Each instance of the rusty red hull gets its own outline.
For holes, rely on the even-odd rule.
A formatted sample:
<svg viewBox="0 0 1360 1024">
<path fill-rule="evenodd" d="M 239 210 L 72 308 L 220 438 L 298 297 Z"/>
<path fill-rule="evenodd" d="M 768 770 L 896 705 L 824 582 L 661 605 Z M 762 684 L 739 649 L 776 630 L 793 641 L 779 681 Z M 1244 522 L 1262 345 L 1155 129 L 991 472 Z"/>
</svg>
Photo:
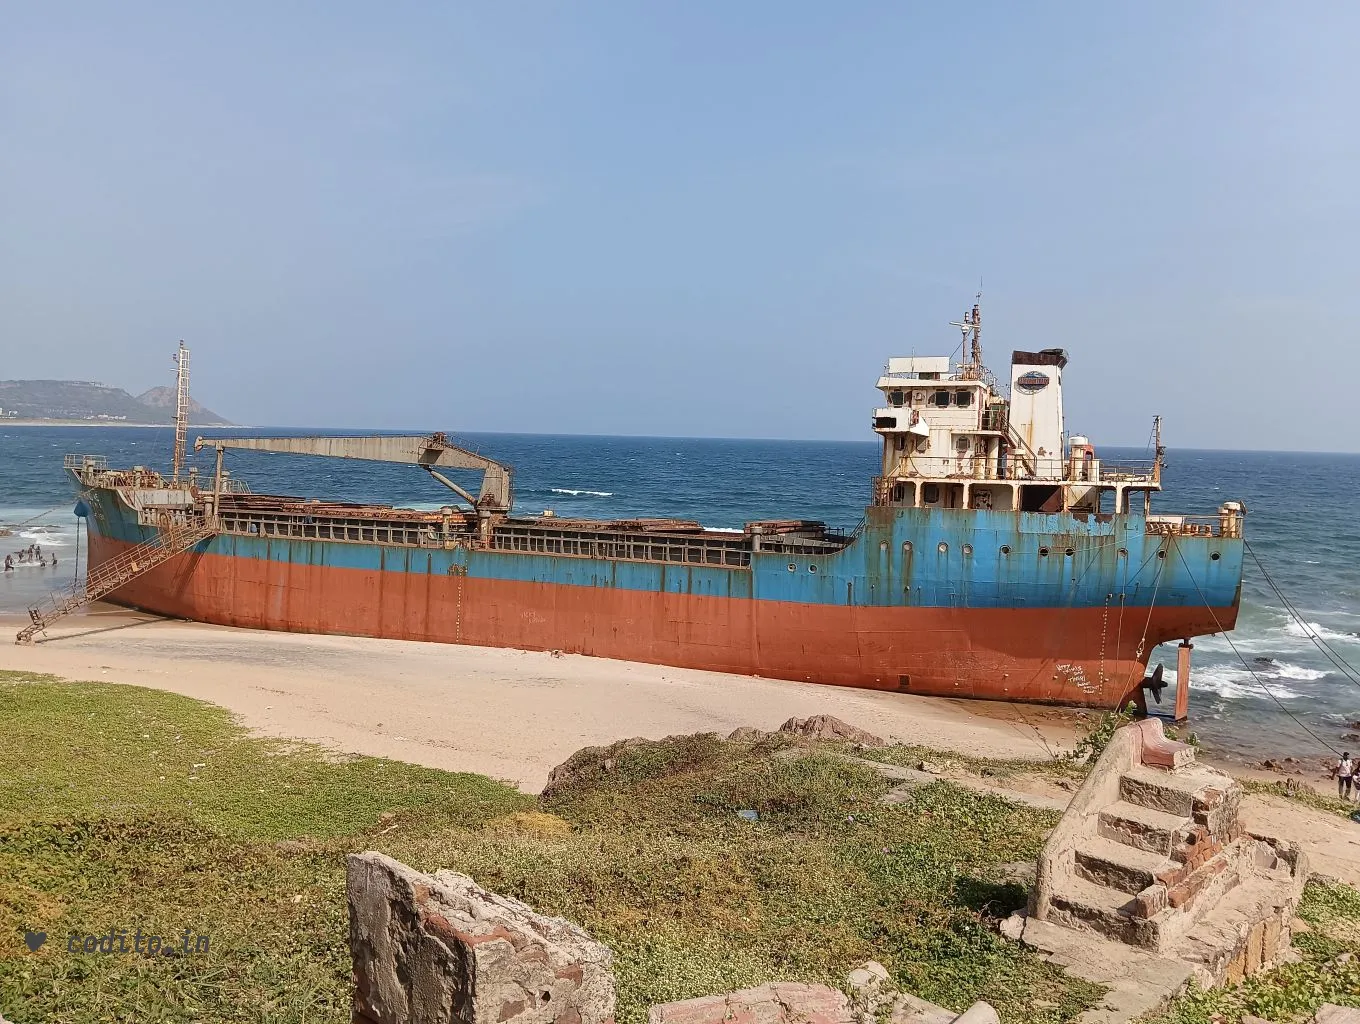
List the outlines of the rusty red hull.
<svg viewBox="0 0 1360 1024">
<path fill-rule="evenodd" d="M 970 608 L 841 606 L 588 587 L 453 575 L 379 571 L 190 552 L 131 581 L 110 597 L 114 602 L 164 615 L 230 626 L 564 652 L 681 667 L 928 695 L 1110 707 L 1143 699 L 1140 685 L 1153 645 L 1231 627 L 1238 609 L 1194 607 Z M 91 532 L 91 564 L 98 564 L 130 545 Z"/>
</svg>

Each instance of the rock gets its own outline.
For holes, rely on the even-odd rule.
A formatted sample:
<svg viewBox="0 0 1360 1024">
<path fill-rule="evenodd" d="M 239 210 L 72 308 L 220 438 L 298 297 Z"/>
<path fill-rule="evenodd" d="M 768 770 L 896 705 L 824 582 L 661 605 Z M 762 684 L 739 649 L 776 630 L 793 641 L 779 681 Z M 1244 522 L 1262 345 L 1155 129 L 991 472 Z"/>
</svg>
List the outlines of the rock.
<svg viewBox="0 0 1360 1024">
<path fill-rule="evenodd" d="M 580 781 L 602 778 L 613 772 L 618 755 L 631 747 L 658 743 L 639 736 L 618 741 L 608 746 L 589 746 L 576 751 L 564 762 L 551 770 L 546 785 L 540 795 L 543 800 L 551 799 L 564 789 L 570 788 Z"/>
<path fill-rule="evenodd" d="M 888 980 L 889 976 L 887 969 L 882 965 L 874 961 L 867 961 L 848 974 L 846 980 L 847 986 L 857 991 L 870 991 L 878 992 Z"/>
<path fill-rule="evenodd" d="M 1274 1023 L 1252 1015 L 1246 1014 L 1241 1019 L 1241 1024 L 1272 1024 Z"/>
<path fill-rule="evenodd" d="M 975 1003 L 956 1018 L 954 1024 L 1000 1024 L 1000 1018 L 995 1009 L 988 1003 L 980 1001 Z"/>
<path fill-rule="evenodd" d="M 826 986 L 801 983 L 777 982 L 726 994 L 703 997 L 653 1006 L 648 1013 L 648 1024 L 723 1024 L 727 1022 L 756 1022 L 770 1024 L 814 1022 L 818 1024 L 857 1024 L 857 1018 L 844 993 Z"/>
<path fill-rule="evenodd" d="M 933 775 L 942 775 L 944 771 L 943 767 L 933 762 L 927 761 L 923 761 L 918 764 L 918 770 Z"/>
<path fill-rule="evenodd" d="M 902 993 L 894 1000 L 889 1016 L 889 1024 L 952 1024 L 959 1015 L 908 993 Z"/>
<path fill-rule="evenodd" d="M 1342 953 L 1337 956 L 1336 961 L 1339 964 L 1350 963 L 1354 958 L 1354 954 L 1348 951 Z"/>
<path fill-rule="evenodd" d="M 395 813 L 391 812 L 383 812 L 378 819 L 378 823 L 380 827 L 386 827 L 394 823 L 396 819 Z"/>
<path fill-rule="evenodd" d="M 1076 785 L 1071 779 L 1061 778 L 1057 780 L 1056 785 L 1060 788 L 1068 792 L 1073 792 L 1077 789 Z"/>
<path fill-rule="evenodd" d="M 1360 740 L 1360 733 L 1354 732 L 1349 732 L 1342 735 L 1341 739 L 1348 741 L 1353 741 Z"/>
<path fill-rule="evenodd" d="M 1307 922 L 1298 917 L 1294 917 L 1290 923 L 1290 931 L 1292 935 L 1300 935 L 1309 933 L 1313 930 Z"/>
<path fill-rule="evenodd" d="M 1025 928 L 1027 917 L 1023 912 L 1018 912 L 1000 922 L 998 929 L 1001 935 L 1009 940 L 1017 942 L 1021 941 Z"/>
<path fill-rule="evenodd" d="M 736 729 L 726 738 L 730 741 L 741 742 L 757 742 L 765 739 L 769 737 L 771 733 L 749 726 L 743 726 Z"/>
<path fill-rule="evenodd" d="M 791 718 L 782 725 L 778 731 L 817 740 L 828 740 L 852 743 L 867 747 L 881 747 L 886 745 L 886 740 L 829 715 L 817 715 L 805 719 Z"/>
<path fill-rule="evenodd" d="M 1334 1004 L 1324 1004 L 1319 1009 L 1314 1018 L 1315 1024 L 1360 1024 L 1360 1009 L 1349 1007 L 1344 1007 Z"/>
<path fill-rule="evenodd" d="M 557 1021 L 604 1024 L 614 1018 L 615 992 L 611 952 L 571 922 L 538 914 L 521 902 L 483 890 L 468 877 L 448 871 L 424 875 L 380 853 L 370 852 L 348 856 L 347 882 L 354 983 L 353 1024 L 446 1024 L 450 1021 L 542 1024 Z"/>
</svg>

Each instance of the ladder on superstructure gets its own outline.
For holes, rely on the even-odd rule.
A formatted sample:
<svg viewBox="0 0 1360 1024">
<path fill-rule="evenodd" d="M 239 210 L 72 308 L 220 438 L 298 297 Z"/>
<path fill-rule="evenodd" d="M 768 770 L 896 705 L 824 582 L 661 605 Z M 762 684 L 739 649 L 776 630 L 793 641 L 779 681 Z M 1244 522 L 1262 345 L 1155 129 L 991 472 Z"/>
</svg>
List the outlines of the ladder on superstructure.
<svg viewBox="0 0 1360 1024">
<path fill-rule="evenodd" d="M 16 637 L 16 644 L 30 643 L 35 635 L 44 631 L 54 621 L 108 594 L 214 535 L 217 531 L 199 516 L 178 521 L 166 516 L 159 526 L 156 538 L 136 546 L 99 565 L 83 579 L 78 579 L 68 588 L 54 592 L 43 602 L 29 609 L 30 624 L 21 629 Z"/>
</svg>

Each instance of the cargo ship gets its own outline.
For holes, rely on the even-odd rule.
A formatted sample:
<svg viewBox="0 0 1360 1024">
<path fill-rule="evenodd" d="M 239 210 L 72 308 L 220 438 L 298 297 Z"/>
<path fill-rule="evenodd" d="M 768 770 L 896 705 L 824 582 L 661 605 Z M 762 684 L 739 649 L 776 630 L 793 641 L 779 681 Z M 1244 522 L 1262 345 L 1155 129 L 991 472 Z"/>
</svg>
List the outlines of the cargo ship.
<svg viewBox="0 0 1360 1024">
<path fill-rule="evenodd" d="M 89 571 L 74 589 L 33 610 L 19 641 L 32 640 L 60 615 L 96 597 L 161 615 L 231 626 L 551 651 L 894 692 L 1111 708 L 1161 698 L 1162 668 L 1147 669 L 1154 647 L 1180 640 L 1181 683 L 1187 683 L 1191 639 L 1233 628 L 1238 614 L 1243 560 L 1243 507 L 1232 501 L 1205 515 L 1153 514 L 1165 462 L 1158 418 L 1155 457 L 1137 465 L 1108 465 L 1085 436 L 1065 434 L 1062 394 L 1068 354 L 1056 349 L 1011 354 L 1009 381 L 999 381 L 982 363 L 981 314 L 975 305 L 959 322 L 962 355 L 890 358 L 877 382 L 882 404 L 872 412 L 872 428 L 882 439 L 882 461 L 858 528 L 843 533 L 803 519 L 747 523 L 740 533 L 674 519 L 584 520 L 514 513 L 511 468 L 435 433 L 423 436 L 199 437 L 194 448 L 216 451 L 211 477 L 187 466 L 188 353 L 181 343 L 175 451 L 170 475 L 142 467 L 114 470 L 99 456 L 72 455 L 65 462 L 88 533 Z M 224 463 L 235 449 L 410 464 L 451 489 L 455 500 L 435 511 L 253 493 Z M 481 471 L 481 489 L 473 495 L 440 470 Z"/>
</svg>

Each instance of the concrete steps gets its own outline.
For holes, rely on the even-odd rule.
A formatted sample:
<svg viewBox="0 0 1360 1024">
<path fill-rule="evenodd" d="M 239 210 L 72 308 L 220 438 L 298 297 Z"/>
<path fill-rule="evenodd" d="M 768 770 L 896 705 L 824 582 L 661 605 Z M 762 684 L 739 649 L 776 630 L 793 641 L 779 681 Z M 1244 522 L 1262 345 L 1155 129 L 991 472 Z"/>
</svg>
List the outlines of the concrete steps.
<svg viewBox="0 0 1360 1024">
<path fill-rule="evenodd" d="M 1154 764 L 1132 758 L 1102 784 L 1103 803 L 1087 808 L 1082 832 L 1074 834 L 1046 904 L 1047 920 L 1161 953 L 1185 938 L 1226 896 L 1259 874 L 1249 862 L 1255 856 L 1256 840 L 1243 837 L 1237 818 L 1241 787 L 1227 775 L 1195 762 L 1192 750 L 1160 739 Z"/>
<path fill-rule="evenodd" d="M 1176 869 L 1177 864 L 1167 856 L 1126 845 L 1111 839 L 1098 836 L 1075 851 L 1076 872 L 1082 878 L 1092 883 L 1135 895 L 1159 881 L 1159 877 Z"/>
<path fill-rule="evenodd" d="M 1193 824 L 1189 818 L 1133 803 L 1121 799 L 1101 810 L 1098 819 L 1098 835 L 1120 844 L 1162 856 L 1169 857 L 1182 831 Z"/>
<path fill-rule="evenodd" d="M 1117 943 L 1119 948 L 1184 965 L 1183 977 L 1194 976 L 1207 988 L 1269 966 L 1289 941 L 1288 927 L 1307 876 L 1306 861 L 1297 848 L 1245 836 L 1238 817 L 1242 789 L 1235 780 L 1194 760 L 1192 749 L 1166 740 L 1158 722 L 1147 720 L 1119 729 L 1066 810 L 1040 856 L 1028 912 L 1006 932 L 1053 954 L 1086 944 Z M 1080 957 L 1084 977 L 1093 979 L 1103 972 Z"/>
</svg>

